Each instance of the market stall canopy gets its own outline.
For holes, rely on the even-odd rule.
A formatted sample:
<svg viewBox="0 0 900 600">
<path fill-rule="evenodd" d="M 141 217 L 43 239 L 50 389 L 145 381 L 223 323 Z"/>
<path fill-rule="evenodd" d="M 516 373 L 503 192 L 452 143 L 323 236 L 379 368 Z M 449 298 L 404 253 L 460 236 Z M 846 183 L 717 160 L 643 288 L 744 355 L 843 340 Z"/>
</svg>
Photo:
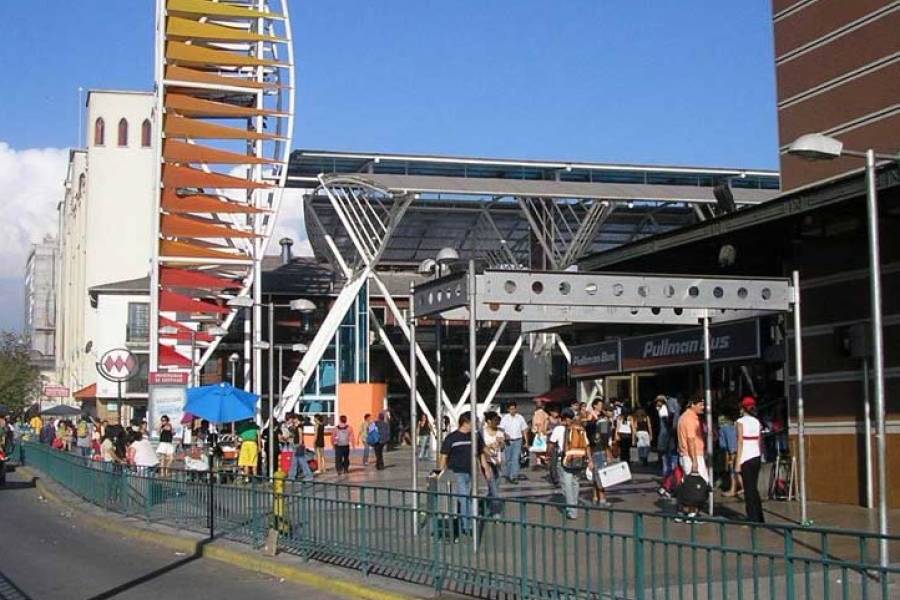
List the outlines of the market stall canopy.
<svg viewBox="0 0 900 600">
<path fill-rule="evenodd" d="M 184 408 L 185 411 L 214 423 L 225 423 L 239 421 L 255 417 L 256 411 L 256 406 L 259 396 L 234 387 L 227 383 L 223 382 L 215 384 L 187 389 L 187 401 Z"/>
<path fill-rule="evenodd" d="M 43 411 L 41 415 L 50 416 L 58 416 L 62 417 L 77 416 L 81 414 L 81 410 L 79 408 L 67 405 L 59 404 Z"/>
</svg>

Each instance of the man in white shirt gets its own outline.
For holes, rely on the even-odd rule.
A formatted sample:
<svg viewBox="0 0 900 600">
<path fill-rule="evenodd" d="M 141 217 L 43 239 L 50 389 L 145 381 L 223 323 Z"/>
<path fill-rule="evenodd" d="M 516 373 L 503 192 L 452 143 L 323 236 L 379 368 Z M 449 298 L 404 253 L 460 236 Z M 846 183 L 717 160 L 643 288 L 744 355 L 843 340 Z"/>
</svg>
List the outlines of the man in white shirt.
<svg viewBox="0 0 900 600">
<path fill-rule="evenodd" d="M 517 485 L 520 466 L 520 457 L 524 434 L 529 430 L 528 425 L 523 416 L 518 413 L 516 402 L 511 402 L 507 407 L 507 413 L 501 418 L 500 427 L 505 433 L 507 443 L 504 453 L 503 467 L 504 475 L 509 483 Z"/>
</svg>

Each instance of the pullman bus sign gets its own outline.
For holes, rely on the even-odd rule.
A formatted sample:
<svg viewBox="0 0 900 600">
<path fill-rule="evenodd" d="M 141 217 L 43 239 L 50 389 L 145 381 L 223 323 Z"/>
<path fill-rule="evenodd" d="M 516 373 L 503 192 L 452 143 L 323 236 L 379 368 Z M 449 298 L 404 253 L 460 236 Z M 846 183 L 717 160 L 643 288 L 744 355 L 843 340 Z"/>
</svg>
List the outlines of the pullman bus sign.
<svg viewBox="0 0 900 600">
<path fill-rule="evenodd" d="M 572 347 L 572 374 L 576 377 L 589 377 L 616 373 L 703 363 L 702 329 L 695 328 L 678 331 L 619 339 Z M 760 357 L 760 336 L 758 319 L 715 325 L 710 328 L 711 361 L 716 362 L 752 359 Z"/>
</svg>

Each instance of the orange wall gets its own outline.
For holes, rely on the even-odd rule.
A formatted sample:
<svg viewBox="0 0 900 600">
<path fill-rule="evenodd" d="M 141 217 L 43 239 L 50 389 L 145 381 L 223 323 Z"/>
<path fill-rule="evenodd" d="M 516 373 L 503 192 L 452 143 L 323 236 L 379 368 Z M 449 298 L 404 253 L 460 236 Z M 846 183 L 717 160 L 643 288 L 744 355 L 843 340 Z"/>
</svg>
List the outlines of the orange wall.
<svg viewBox="0 0 900 600">
<path fill-rule="evenodd" d="M 341 412 L 336 416 L 347 415 L 349 425 L 353 428 L 355 439 L 359 434 L 359 428 L 366 413 L 371 414 L 373 421 L 384 408 L 386 402 L 387 386 L 383 383 L 372 383 L 350 384 L 338 384 L 337 396 L 338 400 L 337 404 Z M 308 428 L 304 436 L 305 443 L 308 448 L 314 447 L 315 437 L 314 428 Z M 325 438 L 326 448 L 331 448 L 331 427 L 326 427 L 326 434 Z"/>
</svg>

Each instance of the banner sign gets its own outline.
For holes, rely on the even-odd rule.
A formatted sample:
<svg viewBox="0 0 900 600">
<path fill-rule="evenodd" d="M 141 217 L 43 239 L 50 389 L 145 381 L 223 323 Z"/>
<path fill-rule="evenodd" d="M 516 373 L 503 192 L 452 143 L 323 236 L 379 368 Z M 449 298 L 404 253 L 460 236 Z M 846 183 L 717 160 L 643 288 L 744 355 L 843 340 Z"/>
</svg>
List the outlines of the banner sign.
<svg viewBox="0 0 900 600">
<path fill-rule="evenodd" d="M 175 439 L 181 439 L 184 426 L 181 422 L 183 415 L 183 410 L 186 400 L 186 388 L 182 386 L 154 386 L 149 389 L 148 406 L 148 425 L 153 439 L 158 439 L 159 433 L 160 418 L 164 415 L 168 416 L 173 427 Z"/>
<path fill-rule="evenodd" d="M 148 378 L 149 387 L 148 402 L 148 425 L 153 439 L 158 439 L 160 419 L 163 415 L 168 416 L 174 430 L 175 440 L 182 439 L 184 426 L 181 422 L 184 413 L 183 408 L 186 402 L 186 388 L 188 381 L 188 374 L 176 372 L 150 372 Z"/>
<path fill-rule="evenodd" d="M 188 373 L 182 372 L 150 372 L 148 380 L 149 385 L 188 385 Z"/>
<path fill-rule="evenodd" d="M 587 377 L 608 374 L 696 364 L 703 362 L 702 327 L 680 331 L 627 338 L 572 347 L 572 363 L 571 372 L 574 377 Z M 755 359 L 760 357 L 760 336 L 758 319 L 710 326 L 711 362 L 717 362 Z"/>
<path fill-rule="evenodd" d="M 70 397 L 70 390 L 68 387 L 57 385 L 48 385 L 43 388 L 43 395 L 46 397 Z"/>
<path fill-rule="evenodd" d="M 571 347 L 571 364 L 570 371 L 573 377 L 582 377 L 599 376 L 621 372 L 621 340 L 606 341 Z"/>
</svg>

